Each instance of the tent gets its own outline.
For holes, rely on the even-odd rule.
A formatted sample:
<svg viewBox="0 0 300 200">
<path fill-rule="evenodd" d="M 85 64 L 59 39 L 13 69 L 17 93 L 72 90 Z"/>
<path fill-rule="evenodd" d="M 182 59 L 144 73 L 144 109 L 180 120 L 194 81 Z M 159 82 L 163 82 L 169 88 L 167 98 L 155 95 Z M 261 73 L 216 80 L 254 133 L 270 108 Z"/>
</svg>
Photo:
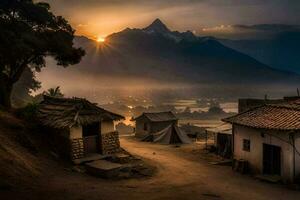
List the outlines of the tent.
<svg viewBox="0 0 300 200">
<path fill-rule="evenodd" d="M 191 141 L 183 130 L 182 130 L 176 125 L 169 125 L 169 126 L 162 130 L 156 133 L 151 134 L 143 138 L 142 141 L 148 141 L 156 143 L 165 144 L 187 144 L 191 143 Z"/>
</svg>

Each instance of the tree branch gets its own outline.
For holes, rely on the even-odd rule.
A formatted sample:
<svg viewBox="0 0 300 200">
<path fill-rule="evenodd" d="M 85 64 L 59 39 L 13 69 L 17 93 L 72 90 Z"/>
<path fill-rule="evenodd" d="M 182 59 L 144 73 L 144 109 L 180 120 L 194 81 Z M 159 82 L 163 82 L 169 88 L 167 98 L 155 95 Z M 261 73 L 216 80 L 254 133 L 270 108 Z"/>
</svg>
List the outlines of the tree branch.
<svg viewBox="0 0 300 200">
<path fill-rule="evenodd" d="M 10 74 L 9 79 L 10 83 L 13 84 L 17 82 L 21 76 L 23 72 L 28 65 L 29 64 L 35 60 L 38 56 L 42 56 L 40 55 L 35 55 L 28 59 L 25 59 L 20 65 L 16 65 L 15 70 L 16 68 L 15 72 Z"/>
</svg>

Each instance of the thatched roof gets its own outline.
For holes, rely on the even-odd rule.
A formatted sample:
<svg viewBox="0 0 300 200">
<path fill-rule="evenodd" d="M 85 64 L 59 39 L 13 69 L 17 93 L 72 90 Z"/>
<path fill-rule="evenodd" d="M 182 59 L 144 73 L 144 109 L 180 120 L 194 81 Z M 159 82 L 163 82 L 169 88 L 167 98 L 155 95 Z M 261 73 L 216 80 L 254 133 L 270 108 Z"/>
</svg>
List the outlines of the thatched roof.
<svg viewBox="0 0 300 200">
<path fill-rule="evenodd" d="M 134 119 L 136 120 L 140 118 L 146 117 L 144 118 L 146 118 L 150 121 L 155 122 L 159 122 L 174 121 L 178 120 L 176 116 L 170 111 L 168 112 L 160 112 L 148 113 L 144 113 L 136 118 Z"/>
<path fill-rule="evenodd" d="M 69 128 L 75 126 L 82 125 L 86 125 L 90 124 L 104 120 L 121 120 L 125 118 L 120 115 L 110 112 L 104 109 L 99 107 L 85 99 L 81 98 L 57 98 L 46 96 L 44 96 L 44 100 L 41 103 L 39 107 L 38 116 L 40 120 L 44 125 L 49 126 L 55 128 Z"/>
</svg>

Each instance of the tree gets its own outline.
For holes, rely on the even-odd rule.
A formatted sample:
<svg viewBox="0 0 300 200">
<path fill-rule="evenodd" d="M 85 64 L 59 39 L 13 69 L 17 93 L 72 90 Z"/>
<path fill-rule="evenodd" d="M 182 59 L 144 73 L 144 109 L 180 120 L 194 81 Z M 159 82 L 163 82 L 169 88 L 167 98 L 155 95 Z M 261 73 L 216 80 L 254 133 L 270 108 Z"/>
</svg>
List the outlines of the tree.
<svg viewBox="0 0 300 200">
<path fill-rule="evenodd" d="M 45 57 L 50 56 L 56 60 L 58 65 L 65 67 L 79 63 L 85 53 L 83 49 L 74 47 L 73 44 L 74 34 L 74 30 L 64 18 L 60 16 L 55 16 L 50 10 L 49 4 L 45 3 L 36 3 L 32 0 L 0 0 L 0 85 L 0 106 L 11 108 L 11 95 L 13 86 L 20 78 L 22 74 L 27 67 L 39 72 L 43 66 L 45 68 Z"/>
<path fill-rule="evenodd" d="M 32 70 L 28 68 L 26 68 L 23 73 L 19 80 L 14 84 L 13 89 L 11 96 L 11 101 L 13 106 L 18 107 L 22 107 L 26 105 L 27 103 L 32 102 L 33 98 L 31 95 L 32 90 L 33 91 L 36 91 L 41 87 L 40 82 L 37 81 L 35 76 Z"/>
<path fill-rule="evenodd" d="M 214 102 L 213 104 L 212 102 L 208 111 L 209 114 L 223 114 L 226 112 L 219 106 L 221 105 L 217 102 Z"/>
<path fill-rule="evenodd" d="M 59 85 L 58 87 L 54 88 L 51 88 L 49 89 L 45 92 L 44 93 L 45 95 L 53 97 L 63 97 L 64 96 L 60 89 Z"/>
</svg>

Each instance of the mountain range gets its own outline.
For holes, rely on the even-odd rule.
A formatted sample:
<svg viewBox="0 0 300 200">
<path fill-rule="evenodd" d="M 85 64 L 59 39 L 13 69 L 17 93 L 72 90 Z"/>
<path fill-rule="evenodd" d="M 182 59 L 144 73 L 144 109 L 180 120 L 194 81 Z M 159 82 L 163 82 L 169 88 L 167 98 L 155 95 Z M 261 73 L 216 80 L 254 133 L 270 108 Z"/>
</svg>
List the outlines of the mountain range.
<svg viewBox="0 0 300 200">
<path fill-rule="evenodd" d="M 120 32 L 109 35 L 106 39 L 104 43 L 97 44 L 92 40 L 81 36 L 76 38 L 75 44 L 82 47 L 86 50 L 87 54 L 80 64 L 75 69 L 87 73 L 121 77 L 133 77 L 146 78 L 163 81 L 191 83 L 222 84 L 241 84 L 280 83 L 294 83 L 300 80 L 298 75 L 287 71 L 275 69 L 245 54 L 238 51 L 238 45 L 234 45 L 228 41 L 220 41 L 212 37 L 198 37 L 189 31 L 185 32 L 171 31 L 161 20 L 157 19 L 154 22 L 145 28 L 139 29 L 132 29 L 128 28 Z M 235 50 L 225 45 L 234 46 Z"/>
<path fill-rule="evenodd" d="M 278 69 L 291 71 L 300 74 L 300 49 L 299 51 L 300 43 L 300 29 L 293 29 L 284 32 L 280 31 L 269 38 L 259 39 L 248 39 L 238 40 L 218 39 L 218 41 L 227 46 L 236 50 L 244 53 L 252 57 L 265 64 Z"/>
</svg>

